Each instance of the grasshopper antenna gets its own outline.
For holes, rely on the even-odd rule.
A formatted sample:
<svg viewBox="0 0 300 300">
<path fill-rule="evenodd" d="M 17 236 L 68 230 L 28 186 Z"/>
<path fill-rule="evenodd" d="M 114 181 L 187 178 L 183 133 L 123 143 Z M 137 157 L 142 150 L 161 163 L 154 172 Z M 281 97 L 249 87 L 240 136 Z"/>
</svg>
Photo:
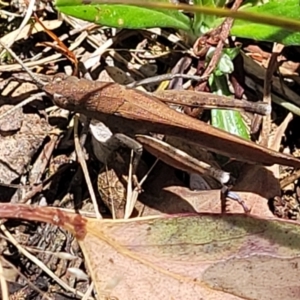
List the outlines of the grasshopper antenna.
<svg viewBox="0 0 300 300">
<path fill-rule="evenodd" d="M 36 76 L 34 74 L 23 62 L 15 53 L 11 48 L 6 46 L 5 43 L 3 43 L 0 39 L 0 45 L 18 62 L 24 71 L 28 73 L 28 74 L 36 84 L 38 87 L 42 89 L 43 88 L 45 84 Z"/>
</svg>

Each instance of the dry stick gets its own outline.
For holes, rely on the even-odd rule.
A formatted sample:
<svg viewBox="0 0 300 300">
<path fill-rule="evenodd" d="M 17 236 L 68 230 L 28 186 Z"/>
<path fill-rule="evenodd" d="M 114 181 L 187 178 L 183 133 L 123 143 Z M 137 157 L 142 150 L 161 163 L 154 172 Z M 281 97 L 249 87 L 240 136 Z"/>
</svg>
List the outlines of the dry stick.
<svg viewBox="0 0 300 300">
<path fill-rule="evenodd" d="M 15 53 L 0 40 L 0 45 L 7 51 L 8 51 L 11 56 L 20 64 L 24 71 L 26 71 L 28 74 L 32 79 L 38 86 L 40 88 L 42 88 L 44 85 L 44 83 L 36 76 L 34 74 L 23 62 Z"/>
<path fill-rule="evenodd" d="M 87 137 L 88 137 L 90 121 L 90 118 L 88 118 L 83 115 L 81 115 L 82 119 L 81 120 L 83 124 L 83 127 L 81 131 L 79 140 L 81 148 L 84 148 L 84 146 L 86 142 Z M 70 154 L 69 159 L 76 161 L 76 150 L 75 150 Z"/>
<path fill-rule="evenodd" d="M 53 54 L 35 61 L 29 61 L 23 64 L 29 68 L 29 67 L 34 68 L 34 67 L 53 63 L 53 61 L 58 62 L 64 60 L 60 57 L 63 56 L 59 53 L 55 53 L 57 54 Z M 11 64 L 7 65 L 1 64 L 0 67 L 0 72 L 7 72 L 20 71 L 24 70 L 22 66 L 18 63 L 14 64 Z"/>
<path fill-rule="evenodd" d="M 264 80 L 264 91 L 263 102 L 267 103 L 267 104 L 271 105 L 271 98 L 272 78 L 274 73 L 278 66 L 278 57 L 282 51 L 284 47 L 284 45 L 275 43 L 277 44 L 274 44 L 273 49 L 268 65 Z M 269 137 L 271 130 L 271 115 L 266 115 L 268 116 L 263 117 L 262 129 L 260 137 L 260 144 L 263 146 L 268 147 Z"/>
<path fill-rule="evenodd" d="M 102 216 L 99 210 L 99 209 L 95 193 L 93 189 L 91 180 L 89 175 L 87 166 L 83 151 L 81 147 L 78 135 L 78 120 L 79 118 L 76 114 L 74 117 L 74 134 L 75 148 L 78 159 L 83 171 L 87 185 L 96 214 L 97 219 L 102 219 Z"/>
<path fill-rule="evenodd" d="M 131 150 L 130 161 L 128 173 L 127 189 L 126 202 L 125 212 L 124 219 L 128 219 L 130 216 L 132 212 L 137 199 L 138 193 L 134 193 L 133 195 L 132 186 L 133 167 L 133 158 L 134 154 L 133 150 Z"/>
<path fill-rule="evenodd" d="M 128 199 L 126 202 L 126 207 L 125 212 L 124 219 L 128 219 L 130 216 L 133 210 L 138 196 L 140 192 L 138 189 L 138 187 L 136 187 L 132 192 L 130 200 L 130 205 L 129 203 Z M 151 172 L 158 162 L 160 160 L 157 158 L 150 168 L 139 183 L 138 183 L 140 187 L 142 186 L 145 181 L 148 177 Z M 132 175 L 132 170 L 130 171 L 129 169 L 129 177 L 131 173 L 131 177 Z M 132 159 L 131 162 L 130 168 L 132 169 Z M 127 194 L 128 196 L 128 193 Z"/>
<path fill-rule="evenodd" d="M 299 169 L 289 176 L 281 180 L 280 181 L 280 185 L 281 189 L 285 188 L 285 187 L 294 182 L 298 179 L 300 178 L 300 169 Z"/>
<path fill-rule="evenodd" d="M 176 64 L 171 70 L 171 74 L 181 74 L 183 73 L 190 68 L 192 63 L 192 59 L 191 57 L 183 56 Z M 183 89 L 187 89 L 192 85 L 191 80 L 189 80 L 184 84 L 182 79 L 178 78 L 177 80 L 177 78 L 170 81 L 165 81 L 165 82 L 167 85 L 168 90 L 172 90 L 172 89 L 176 90 Z M 197 71 L 195 70 L 193 71 L 192 67 L 188 72 L 187 74 L 192 74 L 190 71 L 195 72 Z"/>
<path fill-rule="evenodd" d="M 59 134 L 50 134 L 50 141 L 45 145 L 44 145 L 43 149 L 36 160 L 31 169 L 28 177 L 28 181 L 31 185 L 35 184 L 39 184 L 42 181 L 41 178 L 44 173 L 52 155 L 56 145 L 59 138 Z"/>
<path fill-rule="evenodd" d="M 159 161 L 159 159 L 157 158 L 150 168 L 139 183 L 141 185 L 144 183 L 151 172 Z"/>
<path fill-rule="evenodd" d="M 43 183 L 39 184 L 35 186 L 33 186 L 31 190 L 24 195 L 22 199 L 17 203 L 19 204 L 23 204 L 30 200 L 32 198 L 37 194 L 42 192 L 43 190 Z"/>
<path fill-rule="evenodd" d="M 135 81 L 127 85 L 127 87 L 132 88 L 134 88 L 143 85 L 150 84 L 159 83 L 163 81 L 168 81 L 176 78 L 180 78 L 192 80 L 200 82 L 206 81 L 208 78 L 208 76 L 201 76 L 185 74 L 165 74 L 161 75 L 155 76 L 148 78 L 147 78 L 137 81 Z"/>
<path fill-rule="evenodd" d="M 22 189 L 27 188 L 25 187 L 30 185 L 23 186 L 25 185 L 19 184 L 11 184 L 5 183 L 0 181 L 0 186 L 12 188 L 17 189 Z"/>
<path fill-rule="evenodd" d="M 9 300 L 9 293 L 7 283 L 4 275 L 4 271 L 3 266 L 0 258 L 0 281 L 1 289 L 2 299 L 5 300 Z"/>
</svg>

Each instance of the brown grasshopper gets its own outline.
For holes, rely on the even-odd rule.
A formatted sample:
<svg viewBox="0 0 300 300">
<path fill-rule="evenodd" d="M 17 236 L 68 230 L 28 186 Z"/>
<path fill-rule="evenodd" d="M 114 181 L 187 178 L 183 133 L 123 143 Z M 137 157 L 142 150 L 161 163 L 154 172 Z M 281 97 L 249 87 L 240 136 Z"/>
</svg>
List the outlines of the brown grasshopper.
<svg viewBox="0 0 300 300">
<path fill-rule="evenodd" d="M 156 97 L 147 93 L 137 90 L 124 87 L 116 83 L 107 83 L 76 78 L 76 77 L 59 74 L 53 78 L 53 81 L 45 85 L 43 89 L 46 93 L 52 97 L 55 104 L 59 107 L 76 112 L 81 113 L 91 118 L 97 119 L 107 125 L 119 141 L 140 153 L 141 149 L 139 145 L 134 143 L 132 139 L 136 134 L 159 133 L 186 139 L 190 143 L 196 143 L 204 148 L 226 156 L 250 163 L 267 165 L 278 164 L 292 166 L 296 168 L 300 167 L 300 161 L 294 157 L 261 146 L 211 126 L 201 121 L 175 111 L 171 109 Z"/>
</svg>

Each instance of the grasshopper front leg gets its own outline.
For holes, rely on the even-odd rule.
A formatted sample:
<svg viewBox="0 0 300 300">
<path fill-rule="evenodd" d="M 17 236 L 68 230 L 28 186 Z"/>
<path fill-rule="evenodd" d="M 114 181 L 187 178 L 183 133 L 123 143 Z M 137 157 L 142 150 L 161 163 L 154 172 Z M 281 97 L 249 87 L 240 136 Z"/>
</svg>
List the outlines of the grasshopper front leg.
<svg viewBox="0 0 300 300">
<path fill-rule="evenodd" d="M 130 149 L 134 151 L 134 156 L 132 165 L 132 170 L 134 185 L 140 189 L 136 175 L 137 168 L 139 164 L 143 151 L 143 146 L 139 142 L 132 138 L 126 135 L 121 133 L 117 133 L 113 134 L 107 126 L 101 122 L 96 120 L 92 120 L 90 125 L 90 129 L 92 134 L 92 142 L 94 153 L 98 160 L 103 163 L 106 164 L 111 154 L 121 147 L 125 147 Z"/>
</svg>

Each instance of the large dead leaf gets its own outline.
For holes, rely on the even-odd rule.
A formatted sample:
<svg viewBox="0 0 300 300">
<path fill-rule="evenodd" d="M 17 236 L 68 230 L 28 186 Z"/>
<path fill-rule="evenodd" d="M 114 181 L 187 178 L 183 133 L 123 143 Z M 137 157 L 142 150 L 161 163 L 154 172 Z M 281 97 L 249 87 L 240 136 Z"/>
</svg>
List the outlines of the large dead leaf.
<svg viewBox="0 0 300 300">
<path fill-rule="evenodd" d="M 196 214 L 151 217 L 122 221 L 87 219 L 75 214 L 66 213 L 58 209 L 46 208 L 35 208 L 23 205 L 0 204 L 0 217 L 5 218 L 19 218 L 37 221 L 44 221 L 67 228 L 76 236 L 82 249 L 98 294 L 98 299 L 108 296 L 123 300 L 130 299 L 250 299 L 268 300 L 273 299 L 283 299 L 288 300 L 299 299 L 300 289 L 299 282 L 300 246 L 300 228 L 298 223 L 262 219 L 245 215 Z"/>
</svg>

